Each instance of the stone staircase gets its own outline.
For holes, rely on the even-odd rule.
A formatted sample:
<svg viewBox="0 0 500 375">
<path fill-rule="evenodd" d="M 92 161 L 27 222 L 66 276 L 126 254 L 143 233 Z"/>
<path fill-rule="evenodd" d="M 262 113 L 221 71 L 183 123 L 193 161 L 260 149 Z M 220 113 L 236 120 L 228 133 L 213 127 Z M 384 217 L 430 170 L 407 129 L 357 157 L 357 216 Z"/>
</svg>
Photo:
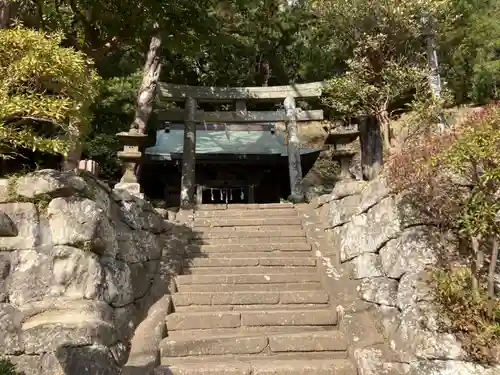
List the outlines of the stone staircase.
<svg viewBox="0 0 500 375">
<path fill-rule="evenodd" d="M 183 274 L 176 277 L 176 292 L 172 295 L 173 311 L 167 318 L 168 336 L 161 341 L 160 348 L 161 366 L 155 370 L 155 374 L 164 375 L 356 375 L 356 368 L 348 358 L 348 342 L 337 326 L 338 320 L 336 309 L 322 285 L 316 259 L 303 227 L 302 220 L 294 205 L 280 204 L 259 205 L 203 206 L 196 211 L 193 223 L 193 235 L 183 267 Z"/>
</svg>

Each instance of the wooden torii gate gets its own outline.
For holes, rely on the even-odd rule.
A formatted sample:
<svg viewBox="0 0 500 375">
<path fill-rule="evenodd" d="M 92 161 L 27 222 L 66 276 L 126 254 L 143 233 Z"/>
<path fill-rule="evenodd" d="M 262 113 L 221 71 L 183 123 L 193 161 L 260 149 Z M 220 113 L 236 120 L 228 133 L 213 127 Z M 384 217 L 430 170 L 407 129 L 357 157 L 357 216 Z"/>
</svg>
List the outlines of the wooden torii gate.
<svg viewBox="0 0 500 375">
<path fill-rule="evenodd" d="M 183 110 L 172 110 L 161 113 L 161 119 L 165 121 L 184 121 L 184 143 L 182 165 L 181 192 L 181 207 L 185 208 L 194 205 L 196 150 L 196 123 L 245 124 L 285 122 L 287 130 L 287 141 L 289 173 L 291 193 L 290 198 L 297 203 L 303 201 L 304 195 L 301 187 L 302 173 L 299 141 L 298 137 L 297 122 L 304 121 L 323 120 L 323 110 L 306 111 L 296 107 L 296 98 L 315 98 L 321 96 L 324 84 L 320 82 L 311 83 L 282 86 L 258 87 L 204 87 L 158 83 L 157 91 L 160 100 L 185 103 Z M 137 179 L 137 166 L 142 159 L 147 136 L 130 132 L 119 134 L 125 149 L 118 154 L 125 164 L 125 172 L 120 184 L 136 185 L 139 190 Z M 247 111 L 247 102 L 278 102 L 283 104 L 283 110 L 275 111 Z M 217 111 L 209 112 L 198 110 L 198 103 L 234 103 L 235 111 Z"/>
</svg>

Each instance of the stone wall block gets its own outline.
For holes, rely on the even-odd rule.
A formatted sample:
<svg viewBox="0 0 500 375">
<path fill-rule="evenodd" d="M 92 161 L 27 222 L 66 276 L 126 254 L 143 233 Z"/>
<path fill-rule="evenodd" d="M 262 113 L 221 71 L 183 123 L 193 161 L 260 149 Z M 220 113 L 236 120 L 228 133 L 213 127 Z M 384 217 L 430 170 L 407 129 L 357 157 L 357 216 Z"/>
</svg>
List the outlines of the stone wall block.
<svg viewBox="0 0 500 375">
<path fill-rule="evenodd" d="M 90 299 L 103 300 L 103 283 L 104 271 L 99 261 L 99 257 L 93 253 L 76 248 L 67 246 L 55 246 L 53 250 L 53 283 L 50 293 L 52 295 L 61 295 L 66 298 L 75 299 Z"/>
<path fill-rule="evenodd" d="M 410 367 L 407 375 L 448 375 L 446 374 L 455 375 L 496 375 L 500 373 L 500 365 L 494 366 L 484 366 L 476 363 L 453 360 L 418 360 L 410 363 Z"/>
<path fill-rule="evenodd" d="M 430 284 L 431 275 L 425 271 L 420 271 L 422 272 L 410 273 L 403 275 L 399 283 L 397 297 L 397 305 L 402 311 L 421 301 L 432 301 L 433 299 L 432 288 Z"/>
<path fill-rule="evenodd" d="M 0 211 L 4 212 L 11 220 L 17 231 L 17 236 L 0 237 L 0 250 L 6 250 L 8 251 L 32 249 L 39 245 L 40 235 L 40 224 L 37 208 L 33 203 L 4 203 L 0 205 Z"/>
<path fill-rule="evenodd" d="M 17 227 L 11 219 L 5 212 L 1 211 L 0 212 L 0 237 L 14 237 L 18 236 L 19 233 Z"/>
<path fill-rule="evenodd" d="M 380 257 L 385 274 L 389 277 L 399 279 L 405 272 L 418 272 L 423 270 L 430 265 L 436 264 L 438 260 L 438 256 L 437 243 L 431 240 L 428 227 L 419 226 L 407 229 L 397 238 L 389 241 L 380 250 Z"/>
<path fill-rule="evenodd" d="M 127 263 L 114 259 L 105 257 L 101 259 L 101 263 L 104 269 L 105 276 L 104 297 L 105 301 L 114 307 L 122 307 L 133 302 L 134 298 L 134 291 L 132 283 L 132 273 L 129 265 Z"/>
<path fill-rule="evenodd" d="M 400 223 L 394 203 L 393 198 L 389 197 L 384 199 L 365 213 L 353 217 L 351 221 L 342 227 L 340 233 L 341 240 L 340 249 L 342 262 L 349 260 L 363 253 L 370 253 L 377 252 L 381 246 L 391 239 L 396 237 L 399 233 L 401 229 Z"/>
<path fill-rule="evenodd" d="M 132 231 L 125 228 L 119 228 L 117 232 L 119 251 L 117 258 L 125 262 L 130 263 L 146 262 L 152 260 L 160 260 L 162 249 L 162 242 L 160 237 L 150 232 L 142 230 L 138 230 Z"/>
<path fill-rule="evenodd" d="M 52 236 L 52 241 L 54 245 L 68 245 L 87 248 L 99 254 L 114 253 L 117 251 L 116 238 L 114 232 L 109 228 L 111 227 L 105 213 L 95 201 L 85 198 L 57 198 L 52 200 L 49 204 L 47 212 Z"/>
<path fill-rule="evenodd" d="M 42 356 L 40 375 L 67 375 L 71 374 L 86 375 L 118 375 L 120 371 L 111 352 L 110 348 L 103 345 L 94 344 L 93 345 L 78 347 L 59 347 L 56 352 L 48 353 Z"/>
<path fill-rule="evenodd" d="M 24 347 L 21 334 L 22 313 L 17 309 L 11 305 L 2 303 L 0 306 L 0 356 L 18 353 L 24 351 Z"/>
<path fill-rule="evenodd" d="M 359 207 L 357 211 L 361 213 L 366 211 L 386 198 L 390 195 L 390 190 L 387 182 L 384 178 L 380 177 L 367 183 L 366 185 L 360 193 L 361 194 Z"/>
<path fill-rule="evenodd" d="M 351 195 L 338 200 L 331 201 L 329 206 L 328 219 L 328 227 L 334 227 L 342 225 L 348 222 L 354 215 L 358 214 L 359 205 L 361 197 L 360 195 Z"/>
<path fill-rule="evenodd" d="M 41 248 L 37 250 L 30 250 L 13 252 L 9 281 L 9 299 L 12 304 L 20 307 L 27 303 L 38 301 L 48 297 L 52 298 L 59 296 L 69 300 L 88 299 L 103 299 L 103 270 L 96 254 L 69 246 L 56 246 L 52 248 Z"/>
<path fill-rule="evenodd" d="M 6 301 L 8 297 L 9 287 L 9 278 L 11 267 L 11 252 L 0 252 L 0 304 Z"/>
<path fill-rule="evenodd" d="M 355 258 L 350 262 L 352 266 L 353 278 L 357 279 L 379 277 L 385 276 L 382 267 L 379 255 L 374 253 L 365 253 Z"/>
<path fill-rule="evenodd" d="M 332 191 L 329 195 L 329 200 L 332 201 L 341 199 L 349 196 L 361 194 L 364 189 L 370 184 L 364 181 L 352 180 L 354 181 L 348 181 L 336 184 Z"/>
<path fill-rule="evenodd" d="M 409 361 L 417 359 L 439 359 L 456 360 L 463 359 L 464 355 L 461 345 L 454 335 L 446 333 L 442 333 L 437 330 L 437 315 L 434 307 L 426 301 L 412 306 L 402 312 L 401 317 L 401 321 L 392 341 L 393 348 L 401 355 L 401 359 L 405 361 Z"/>
<path fill-rule="evenodd" d="M 377 278 L 372 278 L 364 279 L 360 287 L 361 296 L 363 300 L 381 305 L 390 306 L 396 306 L 397 302 L 397 296 L 398 284 L 396 280 L 391 279 L 383 277 L 379 277 Z"/>
<path fill-rule="evenodd" d="M 17 179 L 15 182 L 15 194 L 25 198 L 36 198 L 43 195 L 48 195 L 54 197 L 68 197 L 85 191 L 87 187 L 85 180 L 81 177 L 72 172 L 68 172 L 62 173 L 55 170 L 45 169 L 30 173 Z"/>
</svg>

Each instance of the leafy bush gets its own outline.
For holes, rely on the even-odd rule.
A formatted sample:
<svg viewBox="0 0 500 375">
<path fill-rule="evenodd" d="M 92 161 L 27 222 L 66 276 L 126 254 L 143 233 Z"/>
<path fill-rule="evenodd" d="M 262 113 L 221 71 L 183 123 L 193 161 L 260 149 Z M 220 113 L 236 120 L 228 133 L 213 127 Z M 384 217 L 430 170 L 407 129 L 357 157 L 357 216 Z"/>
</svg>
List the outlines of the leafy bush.
<svg viewBox="0 0 500 375">
<path fill-rule="evenodd" d="M 23 149 L 56 154 L 65 154 L 87 129 L 91 114 L 89 107 L 98 93 L 99 78 L 85 55 L 69 48 L 61 47 L 63 34 L 47 34 L 42 32 L 17 27 L 10 29 L 0 29 L 0 152 L 4 157 L 18 153 Z"/>
<path fill-rule="evenodd" d="M 14 364 L 10 361 L 9 360 L 0 358 L 0 375 L 20 375 L 16 370 L 16 368 Z"/>
<path fill-rule="evenodd" d="M 436 298 L 447 323 L 444 328 L 456 334 L 462 341 L 464 348 L 472 359 L 482 362 L 493 362 L 500 347 L 500 302 L 496 300 L 492 317 L 489 313 L 489 300 L 487 290 L 483 287 L 479 288 L 479 293 L 472 293 L 473 276 L 471 270 L 466 267 L 453 270 L 435 272 L 433 279 L 435 290 Z"/>
<path fill-rule="evenodd" d="M 458 273 L 438 274 L 436 291 L 438 300 L 443 306 L 451 324 L 450 329 L 459 332 L 469 353 L 473 358 L 483 360 L 491 359 L 493 355 L 488 348 L 493 341 L 500 348 L 499 301 L 494 292 L 494 276 L 498 260 L 500 237 L 500 150 L 500 105 L 491 105 L 472 116 L 457 128 L 444 134 L 426 134 L 414 139 L 403 149 L 392 157 L 388 164 L 389 181 L 396 190 L 405 193 L 406 201 L 444 231 L 453 231 L 462 244 L 461 250 L 469 250 L 453 253 L 453 261 L 458 260 L 470 267 Z M 489 265 L 486 271 L 485 263 Z"/>
<path fill-rule="evenodd" d="M 500 185 L 500 105 L 490 106 L 475 114 L 457 128 L 444 133 L 432 133 L 422 134 L 411 140 L 388 160 L 388 175 L 390 183 L 396 190 L 409 192 L 414 206 L 425 213 L 436 223 L 450 229 L 458 229 L 469 235 L 483 235 L 494 232 L 498 234 L 499 223 L 494 221 L 494 215 L 500 208 L 496 194 Z"/>
<path fill-rule="evenodd" d="M 460 204 L 462 191 L 461 187 L 452 183 L 453 178 L 450 174 L 436 173 L 442 166 L 438 158 L 443 150 L 447 150 L 452 145 L 456 138 L 455 134 L 451 132 L 446 134 L 427 134 L 418 136 L 411 139 L 396 153 L 391 155 L 387 163 L 388 181 L 397 193 L 405 192 L 413 208 L 426 216 L 434 224 L 444 229 L 453 229 L 460 210 Z"/>
</svg>

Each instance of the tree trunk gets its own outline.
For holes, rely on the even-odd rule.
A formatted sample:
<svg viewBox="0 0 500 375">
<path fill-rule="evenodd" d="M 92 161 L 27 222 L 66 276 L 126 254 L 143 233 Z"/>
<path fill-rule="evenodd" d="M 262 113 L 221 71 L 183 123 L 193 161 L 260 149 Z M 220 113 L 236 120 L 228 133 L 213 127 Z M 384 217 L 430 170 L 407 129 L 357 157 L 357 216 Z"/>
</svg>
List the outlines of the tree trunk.
<svg viewBox="0 0 500 375">
<path fill-rule="evenodd" d="M 499 245 L 498 237 L 495 235 L 492 240 L 493 242 L 492 247 L 492 251 L 489 268 L 488 277 L 488 315 L 491 319 L 493 316 L 493 312 L 495 301 L 494 278 L 497 262 L 498 261 Z"/>
<path fill-rule="evenodd" d="M 387 151 L 391 149 L 391 135 L 390 120 L 386 104 L 384 104 L 379 110 L 376 115 L 376 117 L 380 126 L 381 133 L 382 133 L 384 149 Z"/>
<path fill-rule="evenodd" d="M 360 134 L 361 160 L 363 179 L 368 180 L 372 180 L 380 173 L 383 163 L 383 149 L 380 131 L 380 126 L 378 120 L 373 116 L 368 116 L 360 118 L 359 129 Z"/>
<path fill-rule="evenodd" d="M 474 257 L 471 268 L 472 274 L 472 288 L 474 292 L 479 293 L 479 272 L 482 267 L 483 263 L 483 254 L 480 248 L 480 239 L 476 236 L 472 236 L 471 239 L 472 246 Z"/>
<path fill-rule="evenodd" d="M 286 111 L 287 120 L 286 124 L 287 136 L 287 145 L 289 169 L 290 189 L 291 193 L 289 199 L 295 203 L 304 202 L 304 195 L 301 183 L 303 177 L 302 172 L 300 150 L 296 117 L 296 108 L 295 99 L 292 97 L 287 97 L 284 102 L 284 106 Z"/>
<path fill-rule="evenodd" d="M 73 149 L 70 150 L 67 155 L 64 159 L 62 167 L 63 172 L 64 171 L 75 171 L 77 168 L 80 161 L 82 152 L 82 148 L 83 148 L 81 143 L 76 143 Z"/>
<path fill-rule="evenodd" d="M 16 4 L 12 4 L 11 0 L 0 0 L 0 28 L 6 28 L 11 25 L 11 21 L 14 17 L 15 8 L 14 5 Z"/>
<path fill-rule="evenodd" d="M 73 171 L 77 169 L 81 156 L 83 148 L 81 141 L 82 136 L 81 127 L 81 123 L 75 122 L 77 123 L 70 123 L 67 136 L 69 140 L 74 146 L 69 150 L 67 155 L 64 158 L 62 166 L 62 171 Z"/>
<path fill-rule="evenodd" d="M 435 37 L 435 31 L 432 17 L 428 16 L 421 17 L 424 28 L 424 33 L 426 41 L 429 73 L 428 74 L 428 80 L 431 93 L 436 100 L 440 100 L 442 88 L 439 67 Z M 446 126 L 446 121 L 442 110 L 439 114 L 438 130 L 443 132 Z"/>
<path fill-rule="evenodd" d="M 181 200 L 180 204 L 181 208 L 188 209 L 194 204 L 194 191 L 196 182 L 195 178 L 196 160 L 196 128 L 195 115 L 197 108 L 197 103 L 195 99 L 187 97 L 185 104 L 184 142 L 183 149 L 181 184 Z"/>
<path fill-rule="evenodd" d="M 153 109 L 153 104 L 156 93 L 159 78 L 161 70 L 161 62 L 159 54 L 161 45 L 161 40 L 160 31 L 157 27 L 151 40 L 146 62 L 144 66 L 142 82 L 138 93 L 137 106 L 134 120 L 130 128 L 130 132 L 136 132 L 140 134 L 147 134 L 147 125 Z"/>
</svg>

